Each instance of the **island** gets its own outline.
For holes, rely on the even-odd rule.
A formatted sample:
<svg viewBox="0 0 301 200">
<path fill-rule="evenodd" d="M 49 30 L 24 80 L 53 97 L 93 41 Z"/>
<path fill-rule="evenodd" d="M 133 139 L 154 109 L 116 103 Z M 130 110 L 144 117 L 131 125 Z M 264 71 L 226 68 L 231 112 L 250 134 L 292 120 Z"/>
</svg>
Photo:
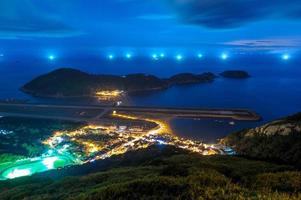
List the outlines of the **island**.
<svg viewBox="0 0 301 200">
<path fill-rule="evenodd" d="M 101 75 L 89 74 L 75 69 L 67 68 L 61 68 L 36 78 L 24 85 L 21 89 L 24 92 L 35 96 L 46 97 L 53 97 L 57 98 L 70 97 L 98 96 L 103 94 L 107 97 L 120 95 L 124 92 L 128 93 L 167 89 L 174 85 L 182 84 L 201 83 L 208 83 L 214 81 L 216 76 L 211 73 L 196 74 L 184 73 L 176 75 L 166 79 L 159 78 L 153 75 L 141 74 L 131 74 L 123 76 L 111 75 Z"/>
<path fill-rule="evenodd" d="M 242 79 L 249 78 L 250 76 L 248 72 L 239 70 L 229 70 L 225 71 L 219 74 L 223 77 L 226 78 L 238 79 Z"/>
<path fill-rule="evenodd" d="M 203 83 L 208 82 L 212 82 L 216 77 L 217 76 L 212 73 L 208 72 L 207 73 L 199 74 L 199 75 L 188 73 L 183 73 L 175 75 L 169 78 L 168 81 L 170 85 L 174 85 L 189 84 L 198 83 L 202 82 Z"/>
</svg>

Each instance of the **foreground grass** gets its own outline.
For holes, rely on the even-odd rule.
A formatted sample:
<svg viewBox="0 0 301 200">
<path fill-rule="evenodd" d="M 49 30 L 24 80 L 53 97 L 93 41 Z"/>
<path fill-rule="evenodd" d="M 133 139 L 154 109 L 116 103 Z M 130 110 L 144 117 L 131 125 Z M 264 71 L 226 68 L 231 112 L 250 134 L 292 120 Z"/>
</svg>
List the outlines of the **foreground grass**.
<svg viewBox="0 0 301 200">
<path fill-rule="evenodd" d="M 82 176 L 68 177 L 59 180 L 55 180 L 37 177 L 19 179 L 0 183 L 0 200 L 29 199 L 42 200 L 49 199 L 91 200 L 102 199 L 106 200 L 113 199 L 277 199 L 301 199 L 301 173 L 290 166 L 279 165 L 236 157 L 222 156 L 217 156 L 205 157 L 198 155 L 185 152 L 180 152 L 170 147 L 159 150 L 163 152 L 159 154 L 156 146 L 151 148 L 130 154 L 124 158 L 118 158 L 119 162 L 118 167 L 111 168 L 107 170 Z M 133 157 L 137 158 L 133 163 Z M 176 152 L 171 154 L 172 151 Z"/>
</svg>

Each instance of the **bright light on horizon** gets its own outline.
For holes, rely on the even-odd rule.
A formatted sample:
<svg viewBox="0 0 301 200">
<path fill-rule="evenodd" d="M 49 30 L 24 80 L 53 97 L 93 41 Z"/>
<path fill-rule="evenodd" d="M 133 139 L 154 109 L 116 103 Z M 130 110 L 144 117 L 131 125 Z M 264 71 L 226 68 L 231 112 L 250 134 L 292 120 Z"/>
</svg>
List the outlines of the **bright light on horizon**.
<svg viewBox="0 0 301 200">
<path fill-rule="evenodd" d="M 157 54 L 153 54 L 152 57 L 154 60 L 158 60 L 158 55 Z"/>
<path fill-rule="evenodd" d="M 49 54 L 48 59 L 52 61 L 53 60 L 55 60 L 55 56 L 54 55 L 50 55 Z"/>
<path fill-rule="evenodd" d="M 114 59 L 114 55 L 113 54 L 109 54 L 108 57 L 108 59 L 113 60 Z"/>
<path fill-rule="evenodd" d="M 202 53 L 197 53 L 195 54 L 190 56 L 188 55 L 187 57 L 182 54 L 175 54 L 174 58 L 179 61 L 181 60 L 194 58 L 201 59 L 202 59 L 206 57 L 211 58 L 210 55 L 205 55 Z M 164 58 L 167 58 L 166 54 L 164 53 L 157 52 L 157 53 L 150 54 L 149 57 L 150 58 L 154 60 L 160 60 Z M 292 59 L 292 55 L 289 53 L 282 53 L 278 54 L 278 58 L 285 61 Z M 215 58 L 218 58 L 222 60 L 226 60 L 230 59 L 231 55 L 226 52 L 225 53 L 221 53 L 218 57 Z M 50 61 L 55 61 L 59 58 L 55 55 L 57 54 L 49 54 L 45 57 Z M 134 55 L 130 52 L 123 54 L 123 58 L 127 60 L 133 59 Z M 114 53 L 110 53 L 105 56 L 106 59 L 111 60 L 115 60 L 117 57 Z M 0 53 L 0 59 L 6 56 L 2 53 Z"/>
<path fill-rule="evenodd" d="M 221 59 L 225 60 L 228 59 L 228 54 L 224 53 L 221 55 Z"/>
<path fill-rule="evenodd" d="M 290 55 L 288 54 L 283 54 L 282 57 L 283 60 L 289 60 L 290 59 Z"/>
<path fill-rule="evenodd" d="M 183 56 L 179 54 L 179 55 L 176 56 L 176 59 L 180 61 L 181 60 L 183 59 Z"/>
<path fill-rule="evenodd" d="M 203 58 L 203 54 L 200 53 L 196 56 L 198 56 L 198 58 Z"/>
<path fill-rule="evenodd" d="M 126 55 L 127 60 L 128 59 L 132 58 L 132 54 L 128 53 Z"/>
</svg>

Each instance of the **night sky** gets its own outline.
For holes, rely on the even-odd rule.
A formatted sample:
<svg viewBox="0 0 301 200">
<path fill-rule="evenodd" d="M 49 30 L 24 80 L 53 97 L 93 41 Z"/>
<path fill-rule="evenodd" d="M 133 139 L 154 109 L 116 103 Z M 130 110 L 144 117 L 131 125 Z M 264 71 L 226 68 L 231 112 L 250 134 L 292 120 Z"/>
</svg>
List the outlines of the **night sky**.
<svg viewBox="0 0 301 200">
<path fill-rule="evenodd" d="M 200 48 L 205 51 L 210 50 L 234 49 L 243 52 L 247 51 L 294 52 L 301 46 L 301 0 L 174 0 L 0 0 L 0 51 L 5 53 L 5 51 L 14 50 L 24 51 L 30 49 L 40 50 L 71 51 L 77 50 L 88 51 L 97 51 L 101 49 L 127 48 Z"/>
</svg>

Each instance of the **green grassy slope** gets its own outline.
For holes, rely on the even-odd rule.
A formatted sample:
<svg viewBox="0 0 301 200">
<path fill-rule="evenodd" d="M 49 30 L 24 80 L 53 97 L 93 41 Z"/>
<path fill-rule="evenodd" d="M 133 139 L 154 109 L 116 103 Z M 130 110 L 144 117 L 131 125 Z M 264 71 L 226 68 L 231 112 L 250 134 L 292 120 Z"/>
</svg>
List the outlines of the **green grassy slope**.
<svg viewBox="0 0 301 200">
<path fill-rule="evenodd" d="M 29 178 L 23 178 L 4 182 L 0 182 L 0 200 L 29 199 L 54 199 L 58 200 L 63 199 L 81 200 L 84 199 L 91 200 L 102 199 L 106 200 L 113 199 L 225 199 L 301 199 L 301 173 L 290 166 L 279 165 L 236 157 L 224 156 L 202 156 L 178 150 L 171 147 L 163 147 L 153 146 L 152 148 L 129 153 L 125 156 L 115 158 L 115 166 L 105 170 L 99 169 L 99 172 L 73 177 L 68 177 L 57 180 L 36 176 Z"/>
<path fill-rule="evenodd" d="M 301 113 L 297 113 L 297 114 L 281 119 L 271 122 L 259 127 L 252 129 L 245 130 L 235 133 L 231 134 L 222 140 L 221 142 L 226 145 L 233 147 L 238 154 L 248 157 L 276 162 L 291 164 L 301 168 Z"/>
</svg>

